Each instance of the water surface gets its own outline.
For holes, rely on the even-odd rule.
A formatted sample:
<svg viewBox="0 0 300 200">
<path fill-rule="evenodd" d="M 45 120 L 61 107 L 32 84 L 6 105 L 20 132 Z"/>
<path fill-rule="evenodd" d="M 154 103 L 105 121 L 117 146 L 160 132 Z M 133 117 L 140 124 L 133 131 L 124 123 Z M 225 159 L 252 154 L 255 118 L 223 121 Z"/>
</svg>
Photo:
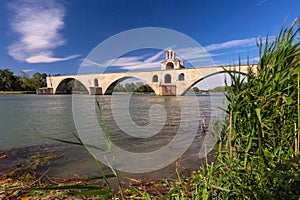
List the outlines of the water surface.
<svg viewBox="0 0 300 200">
<path fill-rule="evenodd" d="M 94 162 L 92 158 L 84 148 L 76 146 L 57 143 L 48 139 L 44 138 L 45 136 L 70 140 L 74 140 L 73 133 L 76 133 L 76 128 L 74 124 L 72 109 L 72 95 L 0 95 L 0 151 L 15 152 L 15 149 L 19 149 L 19 153 L 11 153 L 10 161 L 19 160 L 16 158 L 27 158 L 39 151 L 43 153 L 49 152 L 64 156 L 52 162 L 50 174 L 61 176 L 71 176 L 75 174 L 84 175 L 94 175 L 98 173 Z M 197 96 L 198 102 L 197 106 L 190 96 L 179 97 L 161 97 L 149 95 L 133 95 L 130 99 L 130 105 L 129 110 L 130 116 L 135 123 L 142 128 L 151 122 L 149 115 L 149 110 L 152 105 L 157 104 L 162 105 L 167 115 L 167 119 L 161 131 L 152 137 L 146 139 L 133 137 L 125 133 L 118 126 L 114 119 L 111 109 L 111 96 L 97 96 L 104 112 L 104 117 L 108 125 L 112 140 L 115 145 L 132 152 L 150 152 L 158 149 L 169 143 L 176 134 L 182 121 L 180 114 L 181 110 L 179 105 L 178 98 L 185 101 L 191 113 L 199 106 L 200 112 L 200 118 L 205 118 L 207 125 L 211 119 L 223 118 L 224 114 L 220 108 L 224 107 L 224 95 L 203 95 Z M 200 148 L 202 130 L 200 124 L 195 142 L 185 155 L 185 162 L 195 166 L 199 160 L 195 159 L 197 152 L 197 148 Z M 115 103 L 121 105 L 128 96 L 124 95 L 117 95 Z M 189 121 L 197 123 L 200 119 L 188 118 Z M 3 158 L 0 162 L 0 168 L 6 164 Z M 86 97 L 83 94 L 81 98 Z"/>
</svg>

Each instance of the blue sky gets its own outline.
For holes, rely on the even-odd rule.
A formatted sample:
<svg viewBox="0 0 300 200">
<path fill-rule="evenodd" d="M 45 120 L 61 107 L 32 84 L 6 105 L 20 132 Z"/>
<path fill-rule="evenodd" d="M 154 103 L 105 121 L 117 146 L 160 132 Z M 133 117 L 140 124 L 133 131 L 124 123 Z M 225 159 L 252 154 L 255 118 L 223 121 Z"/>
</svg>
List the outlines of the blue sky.
<svg viewBox="0 0 300 200">
<path fill-rule="evenodd" d="M 260 36 L 264 38 L 267 34 L 272 37 L 278 33 L 283 23 L 288 25 L 300 15 L 300 0 L 250 0 L 246 1 L 230 0 L 199 0 L 195 1 L 155 0 L 90 0 L 86 1 L 80 0 L 14 0 L 12 1 L 0 1 L 0 69 L 8 68 L 17 74 L 22 70 L 30 74 L 37 72 L 44 72 L 48 74 L 76 74 L 82 62 L 97 45 L 114 35 L 127 30 L 144 27 L 159 27 L 171 29 L 182 33 L 192 38 L 204 47 L 216 65 L 236 64 L 239 58 L 244 62 L 249 57 L 250 62 L 257 62 L 256 38 Z M 146 50 L 127 53 L 112 66 L 109 71 L 144 70 L 159 68 L 159 62 L 165 57 L 161 50 Z"/>
</svg>

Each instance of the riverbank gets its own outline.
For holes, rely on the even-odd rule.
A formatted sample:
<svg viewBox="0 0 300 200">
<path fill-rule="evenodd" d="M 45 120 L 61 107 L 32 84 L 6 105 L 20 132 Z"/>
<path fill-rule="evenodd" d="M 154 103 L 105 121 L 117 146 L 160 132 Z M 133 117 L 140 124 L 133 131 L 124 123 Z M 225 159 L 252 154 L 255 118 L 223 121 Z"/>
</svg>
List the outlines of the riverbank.
<svg viewBox="0 0 300 200">
<path fill-rule="evenodd" d="M 0 163 L 11 163 L 11 166 L 0 167 L 0 199 L 56 199 L 54 198 L 65 199 L 103 199 L 120 198 L 122 199 L 145 198 L 147 194 L 154 198 L 162 197 L 163 199 L 167 198 L 175 192 L 182 191 L 186 197 L 192 197 L 193 183 L 198 172 L 190 170 L 184 176 L 181 172 L 180 164 L 176 163 L 174 167 L 177 174 L 172 178 L 151 179 L 143 178 L 138 178 L 128 175 L 118 175 L 118 179 L 107 174 L 107 180 L 94 176 L 91 178 L 78 176 L 76 177 L 61 177 L 49 175 L 51 168 L 59 159 L 63 159 L 63 155 L 55 154 L 56 150 L 60 147 L 56 145 L 50 146 L 39 146 L 29 147 L 2 152 L 1 153 Z M 121 184 L 117 184 L 119 179 Z M 25 152 L 28 155 L 24 156 Z"/>
<path fill-rule="evenodd" d="M 46 172 L 43 174 L 38 174 L 33 171 L 17 169 L 1 177 L 0 184 L 0 199 L 20 199 L 24 200 L 31 199 L 159 199 L 157 198 L 168 199 L 175 193 L 182 192 L 181 197 L 185 197 L 195 199 L 196 195 L 193 195 L 193 188 L 196 177 L 199 172 L 193 171 L 192 176 L 181 179 L 146 180 L 129 178 L 125 181 L 121 181 L 121 189 L 117 186 L 111 187 L 107 186 L 101 179 L 95 179 L 97 180 L 78 178 L 69 179 L 59 178 L 50 178 Z"/>
<path fill-rule="evenodd" d="M 0 94 L 36 94 L 36 91 L 0 91 Z"/>
<path fill-rule="evenodd" d="M 36 94 L 36 91 L 0 91 L 0 94 Z M 194 92 L 187 92 L 187 94 L 205 95 L 222 95 L 225 93 L 223 92 L 212 92 L 208 93 Z M 151 92 L 134 92 L 134 94 L 149 95 L 155 95 L 155 93 Z M 115 92 L 112 94 L 119 94 L 119 95 L 123 94 L 125 95 L 132 94 L 132 92 Z"/>
</svg>

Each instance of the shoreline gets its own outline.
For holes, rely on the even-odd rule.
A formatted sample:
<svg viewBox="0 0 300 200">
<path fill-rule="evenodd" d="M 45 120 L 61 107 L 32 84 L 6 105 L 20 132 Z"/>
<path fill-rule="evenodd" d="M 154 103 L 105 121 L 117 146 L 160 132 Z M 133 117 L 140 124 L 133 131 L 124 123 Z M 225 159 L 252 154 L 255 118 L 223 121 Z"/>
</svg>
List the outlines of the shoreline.
<svg viewBox="0 0 300 200">
<path fill-rule="evenodd" d="M 1 161 L 6 163 L 7 159 L 14 160 L 14 156 L 24 156 L 19 162 L 13 163 L 13 165 L 4 167 L 0 165 L 0 199 L 4 198 L 16 198 L 31 197 L 28 199 L 38 199 L 42 197 L 45 199 L 53 199 L 53 197 L 62 198 L 82 199 L 84 197 L 95 197 L 94 195 L 85 194 L 82 196 L 73 195 L 73 193 L 85 191 L 89 192 L 89 189 L 81 189 L 81 187 L 90 186 L 99 186 L 99 190 L 109 191 L 109 193 L 102 195 L 96 195 L 96 197 L 109 198 L 115 197 L 122 198 L 123 193 L 128 198 L 138 196 L 137 190 L 141 191 L 145 190 L 150 194 L 158 197 L 162 197 L 175 187 L 185 187 L 187 181 L 191 181 L 193 176 L 197 171 L 190 169 L 187 171 L 180 167 L 178 169 L 177 164 L 173 166 L 176 172 L 173 177 L 149 178 L 143 178 L 128 174 L 118 173 L 118 177 L 111 177 L 112 172 L 107 173 L 109 185 L 101 177 L 99 179 L 100 173 L 96 176 L 89 176 L 87 177 L 78 175 L 73 177 L 55 176 L 51 175 L 52 166 L 61 159 L 64 159 L 64 155 L 57 155 L 53 149 L 59 149 L 61 145 L 36 145 L 38 146 L 25 147 L 17 149 L 13 149 L 6 151 L 0 151 L 0 155 L 7 155 L 0 160 L 1 165 Z M 122 188 L 121 190 L 118 184 L 118 178 L 121 182 Z M 25 156 L 23 155 L 29 152 L 29 155 Z M 51 188 L 49 189 L 40 189 L 38 188 Z"/>
<path fill-rule="evenodd" d="M 0 95 L 3 94 L 36 94 L 36 91 L 0 91 Z"/>
<path fill-rule="evenodd" d="M 36 91 L 0 91 L 0 95 L 12 95 L 29 94 L 36 94 Z M 156 96 L 155 93 L 151 93 L 137 92 L 132 93 L 130 92 L 114 92 L 115 95 L 122 95 L 131 94 L 148 95 L 146 96 L 152 95 Z M 219 92 L 203 93 L 198 93 L 188 92 L 185 94 L 190 95 L 188 94 L 193 94 L 201 96 L 218 95 L 224 95 L 224 93 L 223 92 Z M 61 94 L 64 95 L 72 95 L 72 93 L 68 94 Z M 49 95 L 53 95 L 55 94 L 51 94 Z M 104 95 L 100 95 L 98 96 L 102 96 Z"/>
</svg>

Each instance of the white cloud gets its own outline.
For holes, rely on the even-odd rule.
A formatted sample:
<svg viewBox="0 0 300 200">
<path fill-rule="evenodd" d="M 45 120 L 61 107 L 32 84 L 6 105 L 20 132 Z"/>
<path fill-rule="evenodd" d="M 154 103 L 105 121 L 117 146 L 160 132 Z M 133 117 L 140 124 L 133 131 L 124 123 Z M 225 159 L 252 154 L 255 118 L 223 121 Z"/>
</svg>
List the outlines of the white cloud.
<svg viewBox="0 0 300 200">
<path fill-rule="evenodd" d="M 22 69 L 24 70 L 20 70 L 20 73 L 22 77 L 24 77 L 28 78 L 31 76 L 27 73 L 34 71 L 34 69 Z"/>
<path fill-rule="evenodd" d="M 81 66 L 82 67 L 90 67 L 91 66 L 104 67 L 103 64 L 98 63 L 89 59 L 90 58 L 83 58 L 85 59 L 81 59 L 78 61 L 82 61 Z"/>
<path fill-rule="evenodd" d="M 143 70 L 147 69 L 158 70 L 161 66 L 161 62 L 165 59 L 164 55 L 167 50 L 162 50 L 150 57 L 142 55 L 143 56 L 137 56 L 123 57 L 114 59 L 110 59 L 103 63 L 98 63 L 87 58 L 82 61 L 81 67 L 88 67 L 92 66 L 97 67 L 101 67 L 116 66 L 126 70 L 136 70 L 140 69 Z M 175 51 L 177 58 L 186 60 L 187 61 L 195 63 L 197 62 L 202 63 L 209 63 L 209 65 L 213 65 L 212 64 L 211 56 L 223 55 L 223 53 L 217 54 L 210 54 L 205 51 L 205 49 L 198 47 L 191 48 L 175 49 Z M 148 57 L 145 59 L 143 58 Z"/>
<path fill-rule="evenodd" d="M 201 47 L 184 48 L 180 49 L 174 49 L 176 54 L 177 58 L 182 59 L 189 62 L 193 64 L 200 64 L 195 67 L 203 66 L 220 65 L 227 65 L 232 63 L 222 61 L 215 63 L 212 57 L 222 56 L 230 53 L 226 52 L 218 53 L 211 53 L 206 51 L 211 49 L 211 51 L 224 48 L 243 47 L 256 45 L 256 38 L 248 38 L 250 39 L 238 40 L 234 40 L 218 44 L 209 45 L 203 48 Z M 114 59 L 109 59 L 103 63 L 99 63 L 89 59 L 88 58 L 84 59 L 81 65 L 83 67 L 87 67 L 91 66 L 104 68 L 110 66 L 116 66 L 122 69 L 131 70 L 142 70 L 149 69 L 153 70 L 160 69 L 161 61 L 165 59 L 164 55 L 167 50 L 163 50 L 150 57 L 144 55 L 138 56 L 123 57 Z M 256 58 L 251 58 L 249 63 L 253 63 L 259 60 Z M 233 52 L 240 52 L 245 51 L 240 49 Z M 247 61 L 242 60 L 243 63 Z"/>
<path fill-rule="evenodd" d="M 72 55 L 67 57 L 61 58 L 59 58 L 51 57 L 51 55 L 45 54 L 41 54 L 39 55 L 33 56 L 26 59 L 26 62 L 31 63 L 49 63 L 53 62 L 69 60 L 75 58 L 79 56 L 80 55 Z"/>
<path fill-rule="evenodd" d="M 240 61 L 242 64 L 245 64 L 249 62 L 251 64 L 255 64 L 259 62 L 260 58 L 258 57 L 253 57 L 255 58 L 244 59 Z"/>
<path fill-rule="evenodd" d="M 111 60 L 108 62 L 110 66 L 118 66 L 123 69 L 129 70 L 144 69 L 155 69 L 155 68 L 159 69 L 160 67 L 160 65 L 161 59 L 159 59 L 161 54 L 161 52 L 158 52 L 158 53 L 151 57 L 145 60 L 143 60 L 141 56 L 123 57 Z"/>
<path fill-rule="evenodd" d="M 205 48 L 195 47 L 191 48 L 185 48 L 176 50 L 176 54 L 177 53 L 179 58 L 186 60 L 190 62 L 194 62 L 194 63 L 203 61 L 208 60 L 210 60 L 212 56 L 213 57 L 219 56 L 225 54 L 223 53 L 208 53 Z"/>
<path fill-rule="evenodd" d="M 70 56 L 63 58 L 57 58 L 53 57 L 53 49 L 65 44 L 66 42 L 59 33 L 59 30 L 63 29 L 64 23 L 63 19 L 65 15 L 65 11 L 62 5 L 54 1 L 56 0 L 42 0 L 38 1 L 30 0 L 14 0 L 9 6 L 13 12 L 14 16 L 10 23 L 13 31 L 20 37 L 12 44 L 8 48 L 9 55 L 15 59 L 20 61 L 24 61 L 32 63 L 41 62 L 53 62 L 71 59 L 77 56 Z"/>
<path fill-rule="evenodd" d="M 34 69 L 24 69 L 19 71 L 22 73 L 28 73 L 34 71 Z"/>
<path fill-rule="evenodd" d="M 213 44 L 205 46 L 205 49 L 208 51 L 212 51 L 222 49 L 237 47 L 247 47 L 256 45 L 257 38 L 246 38 L 248 39 L 237 40 L 233 40 L 221 43 L 215 44 Z"/>
<path fill-rule="evenodd" d="M 84 62 L 80 65 L 84 67 L 95 66 L 100 67 L 117 66 L 121 68 L 122 69 L 130 70 L 143 69 L 155 69 L 155 68 L 159 69 L 162 58 L 162 54 L 164 54 L 164 51 L 161 51 L 156 54 L 144 60 L 144 56 L 139 56 L 123 57 L 114 59 L 110 59 L 103 63 L 98 63 L 87 58 L 82 61 Z"/>
<path fill-rule="evenodd" d="M 242 59 L 240 60 L 236 59 L 231 61 L 225 60 L 221 60 L 217 61 L 217 63 L 216 64 L 220 66 L 226 66 L 235 65 L 239 65 L 240 62 L 243 65 L 248 63 L 251 64 L 257 64 L 259 62 L 260 58 L 258 57 L 254 57 L 252 58 Z"/>
<path fill-rule="evenodd" d="M 253 37 L 251 38 L 249 38 L 237 40 L 233 40 L 221 43 L 214 44 L 208 45 L 204 47 L 207 51 L 213 51 L 223 49 L 236 48 L 236 47 L 240 48 L 243 47 L 247 47 L 256 46 L 258 39 L 259 38 Z M 268 39 L 270 41 L 274 40 L 276 38 L 273 36 L 269 36 Z M 263 37 L 262 40 L 264 43 L 266 39 L 266 37 Z"/>
<path fill-rule="evenodd" d="M 166 54 L 165 53 L 165 51 L 161 51 L 159 52 L 155 55 L 145 60 L 146 63 L 150 63 L 154 61 L 158 61 L 156 60 L 161 59 L 162 55 Z"/>
</svg>

